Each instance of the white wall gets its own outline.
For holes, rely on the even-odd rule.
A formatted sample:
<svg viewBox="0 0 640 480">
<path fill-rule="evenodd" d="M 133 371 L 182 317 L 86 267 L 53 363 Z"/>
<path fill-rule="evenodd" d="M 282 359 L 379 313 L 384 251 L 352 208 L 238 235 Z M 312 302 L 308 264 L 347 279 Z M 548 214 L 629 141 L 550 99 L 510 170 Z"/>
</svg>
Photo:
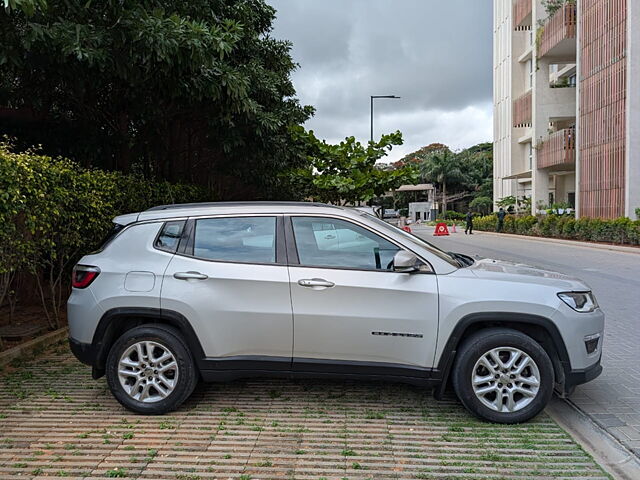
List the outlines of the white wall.
<svg viewBox="0 0 640 480">
<path fill-rule="evenodd" d="M 505 196 L 513 195 L 512 181 L 503 181 L 502 178 L 512 174 L 511 167 L 512 123 L 512 98 L 511 93 L 512 47 L 511 43 L 512 31 L 512 0 L 494 0 L 493 4 L 494 12 L 494 29 L 493 33 L 494 55 L 493 59 L 494 69 L 493 73 L 494 87 L 493 95 L 494 99 L 494 110 L 493 114 L 494 130 L 494 202 Z"/>
<path fill-rule="evenodd" d="M 636 218 L 635 209 L 640 207 L 640 1 L 634 0 L 627 0 L 628 15 L 627 20 L 627 103 L 626 109 L 627 121 L 626 162 L 625 215 L 631 218 Z"/>
</svg>

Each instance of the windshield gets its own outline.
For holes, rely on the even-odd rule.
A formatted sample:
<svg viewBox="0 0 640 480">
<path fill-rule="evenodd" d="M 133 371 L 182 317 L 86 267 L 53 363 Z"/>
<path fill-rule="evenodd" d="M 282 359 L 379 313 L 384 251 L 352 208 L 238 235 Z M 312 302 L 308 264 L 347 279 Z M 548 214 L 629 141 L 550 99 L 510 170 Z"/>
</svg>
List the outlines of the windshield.
<svg viewBox="0 0 640 480">
<path fill-rule="evenodd" d="M 426 249 L 443 260 L 455 267 L 459 268 L 461 265 L 459 261 L 446 252 L 425 240 L 411 233 L 405 231 L 400 228 L 390 224 L 387 222 L 365 212 L 361 212 L 361 215 L 374 222 L 379 226 L 396 234 L 399 233 L 408 238 L 413 242 Z"/>
</svg>

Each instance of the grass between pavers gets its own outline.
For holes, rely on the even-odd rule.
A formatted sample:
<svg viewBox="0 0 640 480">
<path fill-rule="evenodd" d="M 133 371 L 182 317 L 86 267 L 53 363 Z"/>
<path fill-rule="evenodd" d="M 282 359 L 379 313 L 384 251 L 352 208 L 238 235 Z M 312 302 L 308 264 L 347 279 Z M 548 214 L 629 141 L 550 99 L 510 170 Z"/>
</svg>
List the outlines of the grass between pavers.
<svg viewBox="0 0 640 480">
<path fill-rule="evenodd" d="M 112 398 L 104 380 L 92 381 L 89 368 L 77 362 L 62 342 L 29 362 L 10 367 L 0 374 L 0 477 L 19 478 L 39 476 L 98 478 L 163 478 L 180 480 L 296 478 L 303 479 L 362 479 L 400 478 L 417 479 L 610 478 L 570 436 L 544 414 L 524 425 L 509 426 L 484 423 L 470 416 L 454 398 L 437 403 L 427 391 L 402 384 L 310 381 L 249 380 L 223 384 L 200 385 L 190 400 L 180 410 L 164 416 L 139 416 L 125 410 Z"/>
</svg>

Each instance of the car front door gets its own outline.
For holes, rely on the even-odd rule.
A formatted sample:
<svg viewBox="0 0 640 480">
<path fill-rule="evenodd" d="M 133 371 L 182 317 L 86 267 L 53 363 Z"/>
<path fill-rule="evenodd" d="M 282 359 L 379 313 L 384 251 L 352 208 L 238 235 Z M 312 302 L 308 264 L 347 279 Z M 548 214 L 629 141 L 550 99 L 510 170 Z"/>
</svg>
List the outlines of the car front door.
<svg viewBox="0 0 640 480">
<path fill-rule="evenodd" d="M 171 260 L 164 276 L 161 297 L 161 309 L 181 313 L 191 324 L 203 348 L 205 356 L 221 369 L 290 369 L 293 329 L 288 270 L 285 259 L 283 217 L 257 215 L 192 219 L 188 222 L 188 241 Z"/>
<path fill-rule="evenodd" d="M 432 365 L 436 343 L 438 322 L 438 295 L 436 275 L 427 271 L 410 274 L 393 272 L 393 258 L 401 247 L 368 228 L 346 219 L 316 216 L 293 216 L 287 219 L 287 243 L 296 247 L 288 248 L 294 321 L 293 369 L 301 371 L 335 371 L 341 373 L 379 373 L 392 372 L 404 375 L 422 376 Z M 330 223 L 339 242 L 329 244 L 318 241 L 317 231 L 328 228 Z"/>
</svg>

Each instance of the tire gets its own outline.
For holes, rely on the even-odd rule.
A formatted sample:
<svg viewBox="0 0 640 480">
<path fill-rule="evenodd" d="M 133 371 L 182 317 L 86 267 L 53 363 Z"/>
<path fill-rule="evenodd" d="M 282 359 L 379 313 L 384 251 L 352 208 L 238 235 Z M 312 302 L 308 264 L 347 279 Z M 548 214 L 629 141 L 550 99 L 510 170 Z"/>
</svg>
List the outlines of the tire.
<svg viewBox="0 0 640 480">
<path fill-rule="evenodd" d="M 193 359 L 187 346 L 179 331 L 172 327 L 161 324 L 150 324 L 136 327 L 127 331 L 114 343 L 109 352 L 106 365 L 106 376 L 109 387 L 115 398 L 127 409 L 143 414 L 163 414 L 177 409 L 193 392 L 199 378 Z M 122 375 L 118 372 L 123 360 L 121 371 L 131 373 Z M 142 353 L 142 361 L 138 358 Z M 161 363 L 153 363 L 157 359 Z"/>
<path fill-rule="evenodd" d="M 465 340 L 457 356 L 452 374 L 452 381 L 455 392 L 462 403 L 471 413 L 482 419 L 497 423 L 512 424 L 528 421 L 543 410 L 552 396 L 554 381 L 554 372 L 551 360 L 545 350 L 532 338 L 518 331 L 505 328 L 489 328 L 475 333 Z M 475 392 L 472 377 L 478 381 Z M 495 360 L 496 356 L 500 363 Z"/>
</svg>

